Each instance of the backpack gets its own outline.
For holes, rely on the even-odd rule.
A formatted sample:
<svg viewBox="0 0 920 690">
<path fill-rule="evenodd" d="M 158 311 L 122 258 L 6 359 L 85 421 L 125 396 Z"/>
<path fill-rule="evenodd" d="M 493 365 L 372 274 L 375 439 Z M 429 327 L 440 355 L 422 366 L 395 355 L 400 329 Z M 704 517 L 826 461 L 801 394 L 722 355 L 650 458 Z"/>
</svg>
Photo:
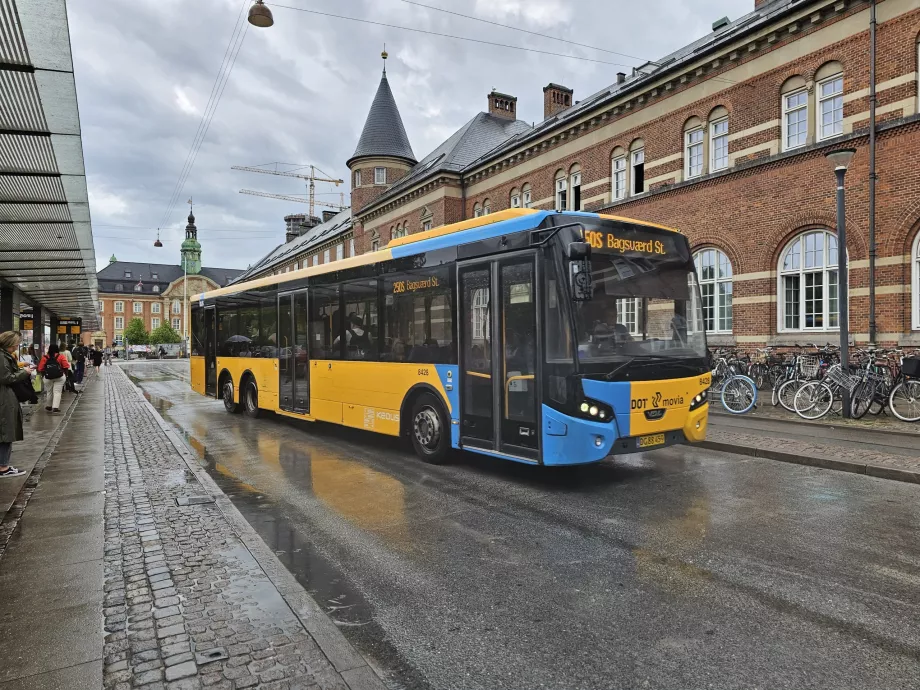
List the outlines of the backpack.
<svg viewBox="0 0 920 690">
<path fill-rule="evenodd" d="M 20 403 L 27 403 L 36 404 L 38 400 L 30 378 L 26 378 L 13 384 L 11 387 Z"/>
<path fill-rule="evenodd" d="M 54 358 L 46 357 L 46 361 L 43 373 L 44 378 L 54 380 L 62 377 L 64 373 L 63 369 L 57 359 L 57 357 Z"/>
</svg>

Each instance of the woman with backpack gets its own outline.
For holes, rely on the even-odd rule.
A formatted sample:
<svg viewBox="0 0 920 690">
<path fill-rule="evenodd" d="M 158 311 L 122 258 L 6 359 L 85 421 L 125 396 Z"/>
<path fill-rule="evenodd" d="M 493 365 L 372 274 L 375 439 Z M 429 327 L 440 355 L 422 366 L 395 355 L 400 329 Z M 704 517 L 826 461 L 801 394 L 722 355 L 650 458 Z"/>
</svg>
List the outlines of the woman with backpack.
<svg viewBox="0 0 920 690">
<path fill-rule="evenodd" d="M 0 334 L 0 478 L 20 476 L 25 473 L 9 464 L 13 442 L 24 440 L 21 407 L 14 387 L 29 381 L 34 367 L 30 365 L 21 368 L 14 355 L 20 342 L 20 333 L 13 331 L 8 331 Z"/>
<path fill-rule="evenodd" d="M 65 383 L 65 370 L 70 369 L 66 357 L 59 352 L 58 344 L 51 344 L 48 349 L 47 354 L 43 356 L 38 366 L 38 371 L 49 385 L 49 392 L 52 397 L 51 406 L 46 406 L 45 410 L 54 413 L 60 412 L 60 402 Z"/>
</svg>

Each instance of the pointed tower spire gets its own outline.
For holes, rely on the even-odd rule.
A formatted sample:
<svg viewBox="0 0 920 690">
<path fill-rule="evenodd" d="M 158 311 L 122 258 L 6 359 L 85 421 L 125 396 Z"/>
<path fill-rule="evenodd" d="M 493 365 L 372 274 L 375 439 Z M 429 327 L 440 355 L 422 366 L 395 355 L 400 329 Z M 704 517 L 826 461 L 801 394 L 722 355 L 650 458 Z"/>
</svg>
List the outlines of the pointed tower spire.
<svg viewBox="0 0 920 690">
<path fill-rule="evenodd" d="M 351 159 L 346 163 L 350 169 L 355 160 L 367 157 L 387 157 L 399 159 L 411 165 L 417 163 L 394 98 L 387 79 L 386 64 L 388 54 L 385 49 L 381 55 L 384 62 L 381 80 L 355 151 Z"/>
</svg>

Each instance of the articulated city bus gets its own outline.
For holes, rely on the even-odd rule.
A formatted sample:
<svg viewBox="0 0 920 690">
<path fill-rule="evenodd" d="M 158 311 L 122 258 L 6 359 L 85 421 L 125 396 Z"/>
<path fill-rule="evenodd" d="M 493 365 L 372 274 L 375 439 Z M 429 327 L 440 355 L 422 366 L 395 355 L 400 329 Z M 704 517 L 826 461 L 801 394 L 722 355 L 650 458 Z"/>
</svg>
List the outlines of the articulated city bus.
<svg viewBox="0 0 920 690">
<path fill-rule="evenodd" d="M 191 382 L 196 392 L 222 398 L 227 410 L 255 417 L 263 410 L 306 420 L 323 421 L 410 439 L 417 454 L 427 462 L 441 462 L 452 448 L 533 464 L 570 465 L 596 462 L 606 457 L 705 439 L 710 378 L 696 273 L 686 237 L 666 227 L 599 214 L 512 209 L 396 239 L 382 250 L 321 265 L 232 285 L 196 296 L 192 316 Z"/>
</svg>

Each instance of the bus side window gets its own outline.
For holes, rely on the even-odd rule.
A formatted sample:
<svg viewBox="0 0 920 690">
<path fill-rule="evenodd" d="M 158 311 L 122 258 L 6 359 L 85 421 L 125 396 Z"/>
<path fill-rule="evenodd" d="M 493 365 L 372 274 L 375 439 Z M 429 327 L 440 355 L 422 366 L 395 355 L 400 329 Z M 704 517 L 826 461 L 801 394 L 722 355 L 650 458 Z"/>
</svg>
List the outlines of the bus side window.
<svg viewBox="0 0 920 690">
<path fill-rule="evenodd" d="M 311 359 L 341 359 L 341 347 L 342 323 L 339 307 L 339 295 L 337 287 L 315 286 L 312 290 L 310 312 L 310 341 Z"/>
</svg>

